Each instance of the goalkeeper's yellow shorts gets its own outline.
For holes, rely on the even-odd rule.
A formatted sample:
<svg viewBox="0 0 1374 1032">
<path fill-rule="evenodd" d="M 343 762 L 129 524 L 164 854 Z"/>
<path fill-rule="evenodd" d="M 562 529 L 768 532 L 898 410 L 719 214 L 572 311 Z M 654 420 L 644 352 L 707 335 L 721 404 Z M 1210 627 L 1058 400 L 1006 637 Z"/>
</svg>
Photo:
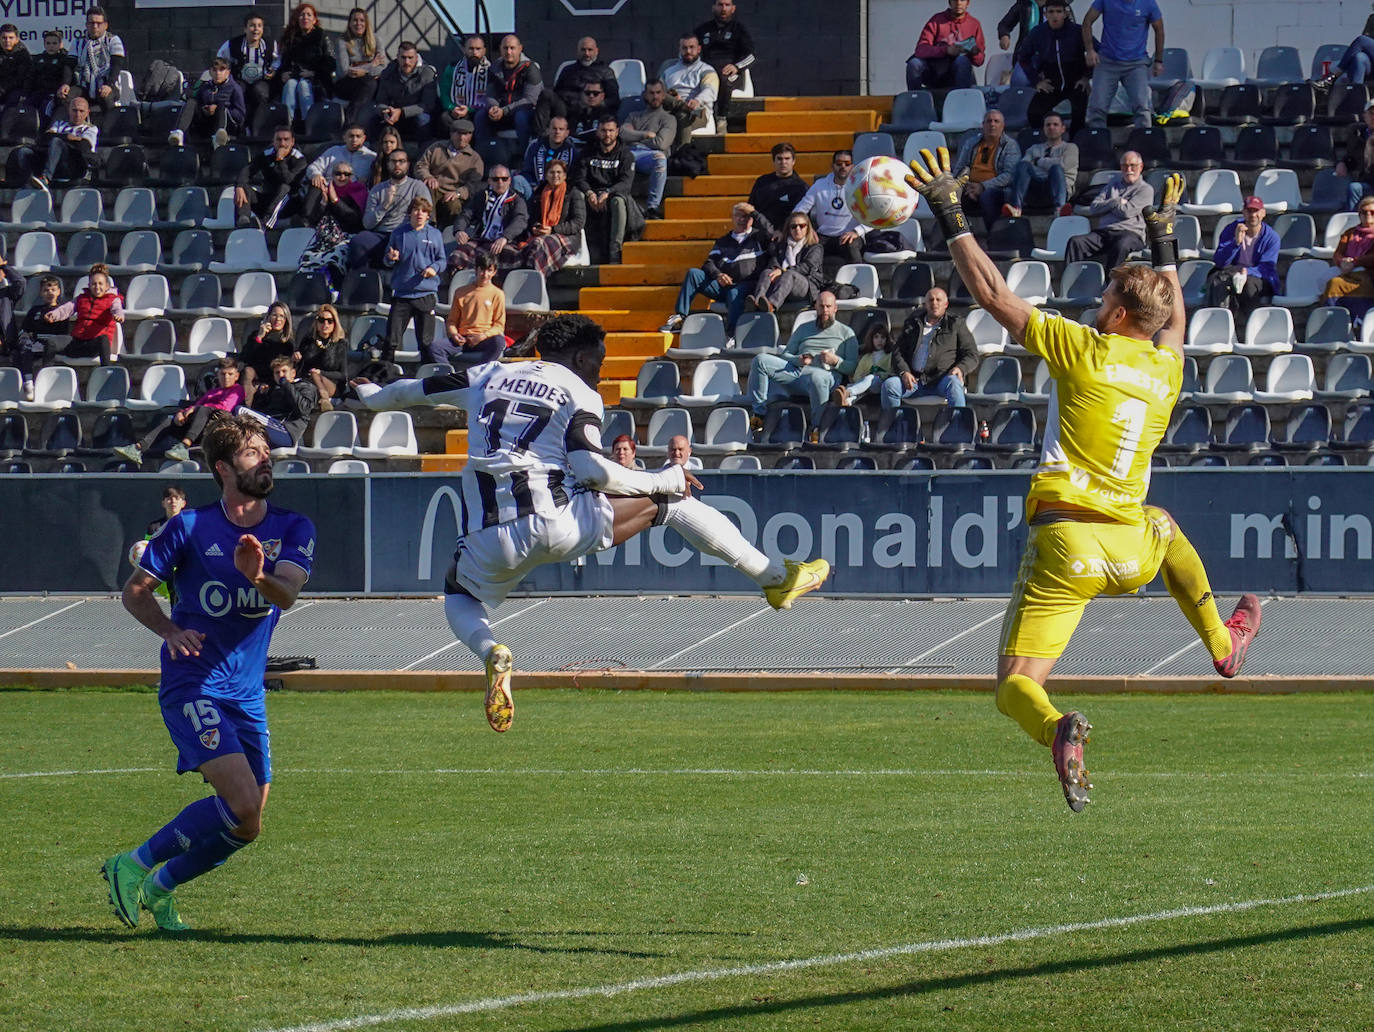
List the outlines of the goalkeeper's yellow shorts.
<svg viewBox="0 0 1374 1032">
<path fill-rule="evenodd" d="M 1153 580 L 1159 569 L 1172 536 L 1172 524 L 1166 511 L 1146 505 L 1144 524 L 1091 523 L 1062 520 L 1031 527 L 1014 590 L 1003 621 L 1000 648 L 1001 655 L 1057 659 L 1063 653 L 1088 602 L 1096 596 L 1128 594 Z"/>
</svg>

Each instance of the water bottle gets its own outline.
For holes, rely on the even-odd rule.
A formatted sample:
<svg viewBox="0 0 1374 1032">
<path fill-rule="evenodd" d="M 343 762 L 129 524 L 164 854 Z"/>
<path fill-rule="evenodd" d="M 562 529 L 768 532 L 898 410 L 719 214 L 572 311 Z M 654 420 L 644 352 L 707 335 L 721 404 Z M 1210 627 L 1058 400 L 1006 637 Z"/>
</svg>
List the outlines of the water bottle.
<svg viewBox="0 0 1374 1032">
<path fill-rule="evenodd" d="M 986 420 L 980 422 L 978 433 L 978 438 L 980 443 L 985 443 L 989 440 L 990 434 L 989 426 Z"/>
</svg>

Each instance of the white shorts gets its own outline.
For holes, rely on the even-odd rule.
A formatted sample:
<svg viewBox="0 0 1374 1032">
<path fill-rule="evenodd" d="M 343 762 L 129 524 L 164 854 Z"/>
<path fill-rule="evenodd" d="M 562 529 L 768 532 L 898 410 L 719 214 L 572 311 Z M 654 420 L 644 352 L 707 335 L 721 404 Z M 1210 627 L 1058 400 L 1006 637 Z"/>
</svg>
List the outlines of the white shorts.
<svg viewBox="0 0 1374 1032">
<path fill-rule="evenodd" d="M 467 534 L 458 540 L 455 563 L 455 576 L 459 585 L 489 608 L 499 606 L 527 575 L 539 565 L 570 561 L 584 555 L 610 547 L 613 541 L 614 515 L 609 498 L 597 491 L 578 491 L 569 503 L 552 516 L 532 515 Z"/>
</svg>

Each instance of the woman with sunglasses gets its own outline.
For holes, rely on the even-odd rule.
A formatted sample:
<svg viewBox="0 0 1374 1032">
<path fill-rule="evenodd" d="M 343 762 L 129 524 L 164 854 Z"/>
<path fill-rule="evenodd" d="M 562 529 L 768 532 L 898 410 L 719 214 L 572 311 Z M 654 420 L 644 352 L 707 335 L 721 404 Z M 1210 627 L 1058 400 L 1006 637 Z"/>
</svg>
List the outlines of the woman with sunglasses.
<svg viewBox="0 0 1374 1032">
<path fill-rule="evenodd" d="M 1349 309 L 1353 318 L 1362 319 L 1374 303 L 1374 196 L 1364 196 L 1357 206 L 1358 224 L 1341 235 L 1331 260 L 1338 272 L 1325 286 L 1322 297 L 1327 306 L 1341 305 Z"/>
<path fill-rule="evenodd" d="M 340 392 L 347 379 L 347 364 L 348 342 L 338 310 L 330 303 L 321 304 L 312 320 L 305 324 L 294 357 L 299 376 L 312 382 L 319 393 L 322 408 L 329 407 L 326 403 Z"/>
<path fill-rule="evenodd" d="M 807 215 L 795 213 L 785 219 L 783 238 L 774 242 L 767 264 L 759 276 L 754 290 L 748 301 L 757 310 L 774 312 L 790 299 L 813 303 L 824 284 L 822 245 Z"/>
<path fill-rule="evenodd" d="M 259 326 L 250 331 L 240 352 L 239 359 L 243 366 L 243 386 L 250 403 L 257 392 L 266 390 L 272 384 L 271 363 L 274 358 L 281 356 L 292 356 L 294 349 L 291 312 L 285 303 L 278 301 L 270 305 Z"/>
</svg>

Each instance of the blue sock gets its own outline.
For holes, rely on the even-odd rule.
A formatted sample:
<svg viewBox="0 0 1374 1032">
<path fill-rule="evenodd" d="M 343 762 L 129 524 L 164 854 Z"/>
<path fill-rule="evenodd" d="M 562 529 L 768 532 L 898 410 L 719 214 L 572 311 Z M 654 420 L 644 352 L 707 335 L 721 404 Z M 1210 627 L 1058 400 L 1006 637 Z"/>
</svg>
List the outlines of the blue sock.
<svg viewBox="0 0 1374 1032">
<path fill-rule="evenodd" d="M 146 870 L 188 851 L 197 842 L 227 827 L 232 830 L 239 822 L 218 796 L 208 796 L 189 804 L 178 815 L 133 852 L 134 860 Z"/>
<path fill-rule="evenodd" d="M 167 891 L 173 889 L 178 885 L 191 880 L 224 863 L 229 856 L 249 843 L 224 830 L 212 834 L 197 842 L 186 852 L 169 860 L 153 877 L 156 884 Z"/>
</svg>

